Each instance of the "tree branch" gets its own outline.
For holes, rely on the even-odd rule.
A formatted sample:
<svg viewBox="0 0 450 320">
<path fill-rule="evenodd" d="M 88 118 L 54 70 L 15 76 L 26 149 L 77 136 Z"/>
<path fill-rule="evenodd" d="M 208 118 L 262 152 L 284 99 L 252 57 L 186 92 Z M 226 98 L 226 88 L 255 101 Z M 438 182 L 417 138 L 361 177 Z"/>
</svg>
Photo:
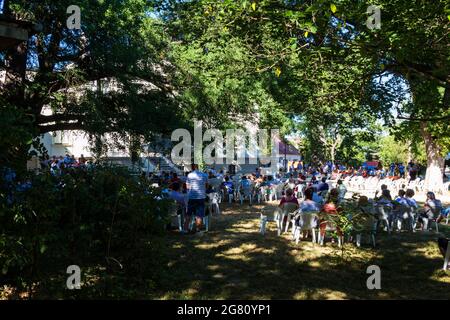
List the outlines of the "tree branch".
<svg viewBox="0 0 450 320">
<path fill-rule="evenodd" d="M 406 117 L 399 115 L 398 114 L 397 119 L 401 119 L 411 121 L 416 121 L 420 122 L 427 121 L 439 121 L 450 120 L 450 115 L 445 116 L 441 117 L 431 118 L 420 118 L 410 117 Z"/>
<path fill-rule="evenodd" d="M 41 126 L 47 123 L 54 122 L 68 121 L 72 121 L 76 120 L 79 121 L 83 121 L 86 117 L 82 115 L 64 114 L 55 114 L 53 115 L 40 115 L 36 117 L 36 123 Z"/>
<path fill-rule="evenodd" d="M 59 123 L 51 125 L 44 125 L 46 126 L 39 125 L 38 127 L 40 134 L 44 134 L 50 132 L 56 131 L 75 130 L 84 130 L 85 128 L 83 123 L 79 121 L 75 122 L 65 123 Z"/>
</svg>

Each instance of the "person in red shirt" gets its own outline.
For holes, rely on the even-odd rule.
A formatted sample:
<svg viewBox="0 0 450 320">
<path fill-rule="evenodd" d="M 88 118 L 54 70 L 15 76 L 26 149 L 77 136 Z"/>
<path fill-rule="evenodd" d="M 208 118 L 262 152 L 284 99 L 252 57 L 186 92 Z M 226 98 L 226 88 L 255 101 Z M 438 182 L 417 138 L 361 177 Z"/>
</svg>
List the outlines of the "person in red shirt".
<svg viewBox="0 0 450 320">
<path fill-rule="evenodd" d="M 341 210 L 342 209 L 337 206 L 338 198 L 338 190 L 334 187 L 330 192 L 327 202 L 322 206 L 321 212 L 326 214 L 329 215 L 338 215 Z M 327 224 L 328 223 L 326 219 L 321 219 L 320 224 L 320 232 L 323 237 L 324 237 Z M 337 235 L 341 235 L 339 228 L 337 228 Z"/>
</svg>

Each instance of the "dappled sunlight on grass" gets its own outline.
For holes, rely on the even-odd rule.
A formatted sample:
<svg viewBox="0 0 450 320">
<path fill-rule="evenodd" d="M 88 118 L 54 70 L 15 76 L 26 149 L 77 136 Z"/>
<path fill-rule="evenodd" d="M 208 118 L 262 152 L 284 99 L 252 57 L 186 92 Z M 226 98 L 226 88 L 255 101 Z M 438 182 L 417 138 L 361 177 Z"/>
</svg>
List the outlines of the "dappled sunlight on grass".
<svg viewBox="0 0 450 320">
<path fill-rule="evenodd" d="M 274 208 L 276 204 L 268 205 L 240 206 L 236 204 L 222 204 L 222 214 L 218 216 L 214 215 L 210 232 L 199 237 L 194 235 L 180 236 L 174 233 L 169 239 L 172 250 L 168 251 L 170 264 L 168 265 L 167 278 L 159 288 L 160 294 L 155 298 L 172 299 L 341 299 L 450 298 L 450 272 L 441 271 L 443 261 L 436 244 L 437 235 L 433 232 L 398 233 L 388 236 L 385 232 L 377 235 L 377 248 L 373 249 L 365 238 L 362 248 L 357 248 L 353 243 L 346 243 L 343 252 L 336 244 L 329 241 L 323 247 L 312 243 L 310 238 L 304 239 L 298 244 L 293 241 L 291 231 L 278 237 L 275 223 L 271 220 L 267 225 L 267 232 L 264 236 L 259 233 L 259 214 L 264 207 Z M 382 271 L 382 290 L 368 290 L 366 286 L 367 274 L 367 267 L 374 264 L 379 265 Z"/>
<path fill-rule="evenodd" d="M 332 291 L 328 289 L 321 289 L 319 290 L 309 291 L 307 290 L 294 294 L 293 299 L 309 299 L 336 300 L 341 300 L 346 299 L 348 298 L 346 293 L 344 292 L 336 291 Z"/>
</svg>

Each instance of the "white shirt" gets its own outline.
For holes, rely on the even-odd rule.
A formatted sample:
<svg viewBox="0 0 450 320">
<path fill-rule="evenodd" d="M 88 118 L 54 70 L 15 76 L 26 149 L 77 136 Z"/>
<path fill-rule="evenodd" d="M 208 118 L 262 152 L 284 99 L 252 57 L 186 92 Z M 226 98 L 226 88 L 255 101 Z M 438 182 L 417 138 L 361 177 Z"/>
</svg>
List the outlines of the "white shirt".
<svg viewBox="0 0 450 320">
<path fill-rule="evenodd" d="M 188 184 L 189 192 L 189 199 L 205 199 L 206 197 L 206 184 L 208 180 L 206 175 L 199 171 L 196 170 L 188 174 L 186 183 Z"/>
</svg>

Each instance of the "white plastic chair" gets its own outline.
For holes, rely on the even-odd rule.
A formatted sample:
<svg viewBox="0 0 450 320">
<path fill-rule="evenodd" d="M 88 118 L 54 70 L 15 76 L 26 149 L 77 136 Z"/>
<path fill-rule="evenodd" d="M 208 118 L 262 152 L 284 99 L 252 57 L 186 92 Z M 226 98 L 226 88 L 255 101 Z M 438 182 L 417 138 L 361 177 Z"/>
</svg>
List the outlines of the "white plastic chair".
<svg viewBox="0 0 450 320">
<path fill-rule="evenodd" d="M 392 217 L 392 207 L 383 205 L 380 205 L 376 207 L 377 213 L 378 223 L 383 222 L 386 226 L 387 230 L 389 234 L 391 233 Z"/>
<path fill-rule="evenodd" d="M 269 211 L 272 209 L 268 208 L 263 208 L 260 215 L 260 227 L 259 231 L 261 235 L 265 235 L 266 231 L 266 226 L 268 221 L 268 217 Z"/>
<path fill-rule="evenodd" d="M 449 244 L 448 242 L 447 247 L 446 253 L 444 259 L 444 263 L 443 270 L 447 270 L 450 262 L 450 242 Z"/>
<path fill-rule="evenodd" d="M 209 194 L 210 200 L 209 207 L 210 205 L 210 213 L 212 214 L 213 212 L 219 215 L 220 215 L 220 208 L 219 203 L 220 199 L 220 195 L 218 192 L 214 192 Z"/>
<path fill-rule="evenodd" d="M 251 187 L 250 187 L 243 189 L 239 194 L 240 200 L 240 204 L 243 205 L 243 203 L 244 199 L 248 199 L 250 203 L 251 206 L 252 202 L 252 191 Z"/>
<path fill-rule="evenodd" d="M 287 232 L 289 227 L 289 224 L 292 223 L 292 217 L 298 209 L 300 207 L 294 203 L 288 202 L 286 202 L 281 209 L 281 213 L 280 222 L 279 227 L 280 225 L 280 230 L 279 235 L 283 230 L 283 225 L 285 217 L 287 217 L 287 220 L 285 228 L 285 232 Z"/>
<path fill-rule="evenodd" d="M 357 247 L 361 247 L 361 242 L 363 233 L 369 233 L 370 239 L 373 247 L 375 248 L 376 246 L 376 236 L 375 238 L 377 227 L 378 221 L 376 220 L 374 216 L 370 215 L 365 222 L 363 226 L 363 230 L 359 231 L 356 235 L 356 243 Z"/>
<path fill-rule="evenodd" d="M 297 245 L 300 241 L 300 237 L 302 232 L 307 231 L 312 233 L 312 243 L 316 243 L 316 230 L 317 226 L 318 216 L 316 212 L 303 212 L 305 213 L 300 213 L 297 218 L 298 220 L 294 222 L 294 232 L 293 236 L 296 243 Z"/>
<path fill-rule="evenodd" d="M 415 228 L 415 209 L 412 207 L 405 205 L 401 205 L 394 219 L 394 224 L 397 228 L 397 230 L 401 231 L 406 222 L 407 229 L 410 231 L 414 232 Z"/>
<path fill-rule="evenodd" d="M 296 190 L 295 194 L 297 199 L 302 199 L 303 197 L 304 186 L 303 184 L 299 184 L 296 186 Z"/>
<path fill-rule="evenodd" d="M 431 210 L 434 216 L 433 218 L 421 217 L 422 221 L 423 221 L 422 226 L 422 230 L 424 230 L 428 231 L 428 226 L 430 222 L 434 222 L 435 226 L 436 233 L 439 233 L 439 223 L 437 223 L 437 217 L 439 216 L 441 209 L 440 207 L 436 208 Z"/>
</svg>

